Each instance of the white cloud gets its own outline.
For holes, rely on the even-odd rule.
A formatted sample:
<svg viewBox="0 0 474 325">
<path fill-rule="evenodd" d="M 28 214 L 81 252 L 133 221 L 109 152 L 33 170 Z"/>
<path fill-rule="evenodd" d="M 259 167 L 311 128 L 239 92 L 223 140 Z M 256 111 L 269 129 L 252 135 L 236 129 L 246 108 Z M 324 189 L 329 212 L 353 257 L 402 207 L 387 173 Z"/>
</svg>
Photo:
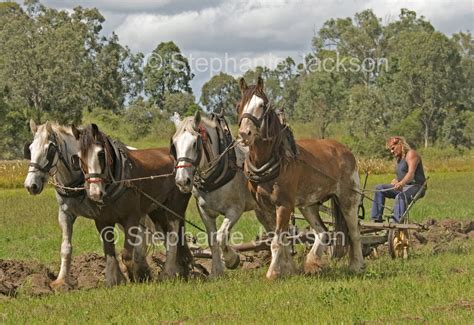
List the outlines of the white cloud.
<svg viewBox="0 0 474 325">
<path fill-rule="evenodd" d="M 284 57 L 302 55 L 310 50 L 312 37 L 325 21 L 331 18 L 353 17 L 355 13 L 371 7 L 384 22 L 396 20 L 402 7 L 415 10 L 419 16 L 424 15 L 438 29 L 448 34 L 467 29 L 472 30 L 474 17 L 473 1 L 469 0 L 456 1 L 452 0 L 417 1 L 409 0 L 347 0 L 228 0 L 139 0 L 135 1 L 95 0 L 68 1 L 44 0 L 43 4 L 60 8 L 80 6 L 97 7 L 106 18 L 105 33 L 115 30 L 122 44 L 128 45 L 132 50 L 150 53 L 160 42 L 173 40 L 186 55 L 201 56 L 208 58 L 223 58 L 226 53 L 236 59 L 246 57 L 253 59 L 265 57 L 268 59 L 271 55 Z M 211 77 L 206 73 L 196 73 L 196 79 L 193 83 L 194 90 L 199 92 L 202 83 Z"/>
</svg>

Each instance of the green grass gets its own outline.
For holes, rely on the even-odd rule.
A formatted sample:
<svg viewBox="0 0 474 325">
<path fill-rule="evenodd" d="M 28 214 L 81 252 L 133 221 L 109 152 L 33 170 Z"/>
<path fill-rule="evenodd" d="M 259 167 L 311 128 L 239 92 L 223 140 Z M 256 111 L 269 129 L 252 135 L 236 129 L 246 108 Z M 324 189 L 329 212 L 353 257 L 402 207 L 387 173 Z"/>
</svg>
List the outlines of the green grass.
<svg viewBox="0 0 474 325">
<path fill-rule="evenodd" d="M 474 273 L 472 253 L 451 251 L 440 255 L 419 254 L 406 262 L 384 258 L 369 262 L 366 274 L 359 276 L 349 275 L 345 270 L 345 260 L 317 277 L 298 276 L 274 282 L 265 281 L 263 269 L 252 271 L 229 271 L 226 277 L 215 281 L 179 281 L 148 284 L 131 284 L 110 289 L 99 289 L 61 294 L 39 298 L 21 298 L 0 303 L 0 318 L 9 323 L 42 322 L 61 323 L 94 321 L 92 322 L 123 323 L 133 321 L 144 323 L 156 322 L 225 323 L 261 323 L 265 322 L 288 323 L 341 323 L 360 323 L 364 322 L 401 323 L 418 321 L 460 323 L 468 324 L 473 321 L 472 311 L 474 300 Z"/>
<path fill-rule="evenodd" d="M 333 261 L 328 269 L 318 277 L 296 276 L 274 282 L 265 281 L 265 269 L 227 271 L 225 278 L 212 281 L 178 281 L 147 284 L 130 284 L 110 289 L 101 288 L 88 291 L 78 291 L 37 298 L 22 297 L 0 302 L 0 323 L 51 322 L 74 323 L 87 321 L 121 323 L 133 321 L 146 322 L 234 323 L 239 322 L 261 323 L 270 321 L 279 323 L 298 322 L 310 323 L 337 322 L 356 323 L 367 322 L 448 322 L 473 323 L 472 311 L 474 303 L 474 245 L 472 241 L 456 244 L 436 256 L 427 248 L 417 249 L 408 261 L 392 260 L 386 256 L 367 262 L 367 270 L 363 275 L 355 276 L 347 273 L 347 260 Z M 61 234 L 57 221 L 57 206 L 52 188 L 48 188 L 40 196 L 31 196 L 23 189 L 0 190 L 0 259 L 36 260 L 52 266 L 53 270 L 58 270 Z M 411 213 L 412 220 L 420 221 L 430 217 L 438 219 L 450 218 L 474 220 L 474 190 L 471 184 L 474 179 L 474 172 L 464 173 L 431 173 L 427 196 L 418 202 Z M 101 244 L 92 221 L 79 217 L 74 228 L 74 255 L 89 252 L 101 252 Z M 246 213 L 234 229 L 242 232 L 246 240 L 253 239 L 260 227 L 251 213 Z M 369 176 L 369 188 L 378 182 L 390 182 L 392 175 Z M 189 204 L 187 217 L 202 226 L 193 204 Z M 367 199 L 366 207 L 369 212 L 370 205 Z"/>
</svg>

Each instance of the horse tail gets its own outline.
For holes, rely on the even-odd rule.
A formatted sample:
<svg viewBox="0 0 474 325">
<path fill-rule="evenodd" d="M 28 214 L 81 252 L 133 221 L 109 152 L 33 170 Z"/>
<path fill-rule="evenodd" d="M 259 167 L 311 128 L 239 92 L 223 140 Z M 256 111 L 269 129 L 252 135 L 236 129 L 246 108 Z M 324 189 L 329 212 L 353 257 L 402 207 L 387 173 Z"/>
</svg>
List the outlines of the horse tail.
<svg viewBox="0 0 474 325">
<path fill-rule="evenodd" d="M 332 258 L 339 258 L 343 257 L 346 253 L 348 244 L 349 244 L 348 240 L 349 238 L 347 225 L 339 203 L 337 197 L 333 196 L 331 199 L 331 211 L 334 227 L 334 235 L 332 247 L 333 247 L 332 254 Z"/>
</svg>

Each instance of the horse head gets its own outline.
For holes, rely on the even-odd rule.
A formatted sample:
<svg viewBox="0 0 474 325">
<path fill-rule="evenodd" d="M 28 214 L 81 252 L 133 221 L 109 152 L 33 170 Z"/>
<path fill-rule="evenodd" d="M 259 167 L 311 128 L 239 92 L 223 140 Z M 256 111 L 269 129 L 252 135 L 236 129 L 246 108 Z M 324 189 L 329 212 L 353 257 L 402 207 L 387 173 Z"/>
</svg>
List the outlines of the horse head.
<svg viewBox="0 0 474 325">
<path fill-rule="evenodd" d="M 105 194 L 105 183 L 112 180 L 109 178 L 111 165 L 113 164 L 112 154 L 112 150 L 106 135 L 101 132 L 96 124 L 92 124 L 82 130 L 79 130 L 74 127 L 72 129 L 74 136 L 79 142 L 79 150 L 80 166 L 85 177 L 87 193 L 92 200 L 100 202 Z"/>
<path fill-rule="evenodd" d="M 206 131 L 205 126 L 202 125 L 201 116 L 198 110 L 194 117 L 188 117 L 183 120 L 178 115 L 174 114 L 173 122 L 175 123 L 176 131 L 172 137 L 170 143 L 170 152 L 176 162 L 175 169 L 175 180 L 178 187 L 183 193 L 188 193 L 192 191 L 194 175 L 198 166 L 201 162 L 203 147 L 203 136 L 206 137 Z"/>
<path fill-rule="evenodd" d="M 245 145 L 250 145 L 254 143 L 257 138 L 261 135 L 261 130 L 266 116 L 269 112 L 271 110 L 268 104 L 268 100 L 263 90 L 263 79 L 259 77 L 256 85 L 248 86 L 242 77 L 240 81 L 241 99 L 238 104 L 239 126 L 239 136 Z"/>
<path fill-rule="evenodd" d="M 30 194 L 35 195 L 41 193 L 50 175 L 68 172 L 71 174 L 74 168 L 74 156 L 78 148 L 77 143 L 73 140 L 72 133 L 64 127 L 51 124 L 49 121 L 42 125 L 38 125 L 32 120 L 30 120 L 30 128 L 34 138 L 31 144 L 26 144 L 24 148 L 24 158 L 30 160 L 28 174 L 25 180 L 24 185 Z"/>
</svg>

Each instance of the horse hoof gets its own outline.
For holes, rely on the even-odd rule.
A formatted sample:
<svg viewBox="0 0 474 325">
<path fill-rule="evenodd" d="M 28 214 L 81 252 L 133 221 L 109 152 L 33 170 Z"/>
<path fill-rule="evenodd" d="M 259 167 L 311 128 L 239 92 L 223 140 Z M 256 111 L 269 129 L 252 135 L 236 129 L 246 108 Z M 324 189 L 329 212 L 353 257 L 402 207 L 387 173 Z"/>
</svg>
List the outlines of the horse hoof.
<svg viewBox="0 0 474 325">
<path fill-rule="evenodd" d="M 50 283 L 50 286 L 53 291 L 62 292 L 68 291 L 72 289 L 73 289 L 73 287 L 69 282 L 64 279 L 56 279 Z"/>
<path fill-rule="evenodd" d="M 365 268 L 364 264 L 360 265 L 359 264 L 355 265 L 350 265 L 349 268 L 350 272 L 357 274 L 360 274 L 364 272 Z"/>
<path fill-rule="evenodd" d="M 313 260 L 305 261 L 304 266 L 304 273 L 308 275 L 314 275 L 319 274 L 322 270 L 322 266 L 320 262 L 318 260 L 312 259 Z"/>
<path fill-rule="evenodd" d="M 126 280 L 123 274 L 119 271 L 114 274 L 108 274 L 106 271 L 106 285 L 107 287 L 111 287 L 117 285 L 119 285 L 126 282 Z"/>
<path fill-rule="evenodd" d="M 239 267 L 240 265 L 240 256 L 237 254 L 235 254 L 233 261 L 227 262 L 226 260 L 225 264 L 226 268 L 231 269 L 235 269 Z"/>
<path fill-rule="evenodd" d="M 212 271 L 210 275 L 209 276 L 210 279 L 216 279 L 221 277 L 225 274 L 224 273 L 223 271 Z"/>
<path fill-rule="evenodd" d="M 266 275 L 266 278 L 269 280 L 273 281 L 274 280 L 278 280 L 276 279 L 280 278 L 280 274 L 274 271 L 271 271 L 269 270 Z"/>
</svg>

